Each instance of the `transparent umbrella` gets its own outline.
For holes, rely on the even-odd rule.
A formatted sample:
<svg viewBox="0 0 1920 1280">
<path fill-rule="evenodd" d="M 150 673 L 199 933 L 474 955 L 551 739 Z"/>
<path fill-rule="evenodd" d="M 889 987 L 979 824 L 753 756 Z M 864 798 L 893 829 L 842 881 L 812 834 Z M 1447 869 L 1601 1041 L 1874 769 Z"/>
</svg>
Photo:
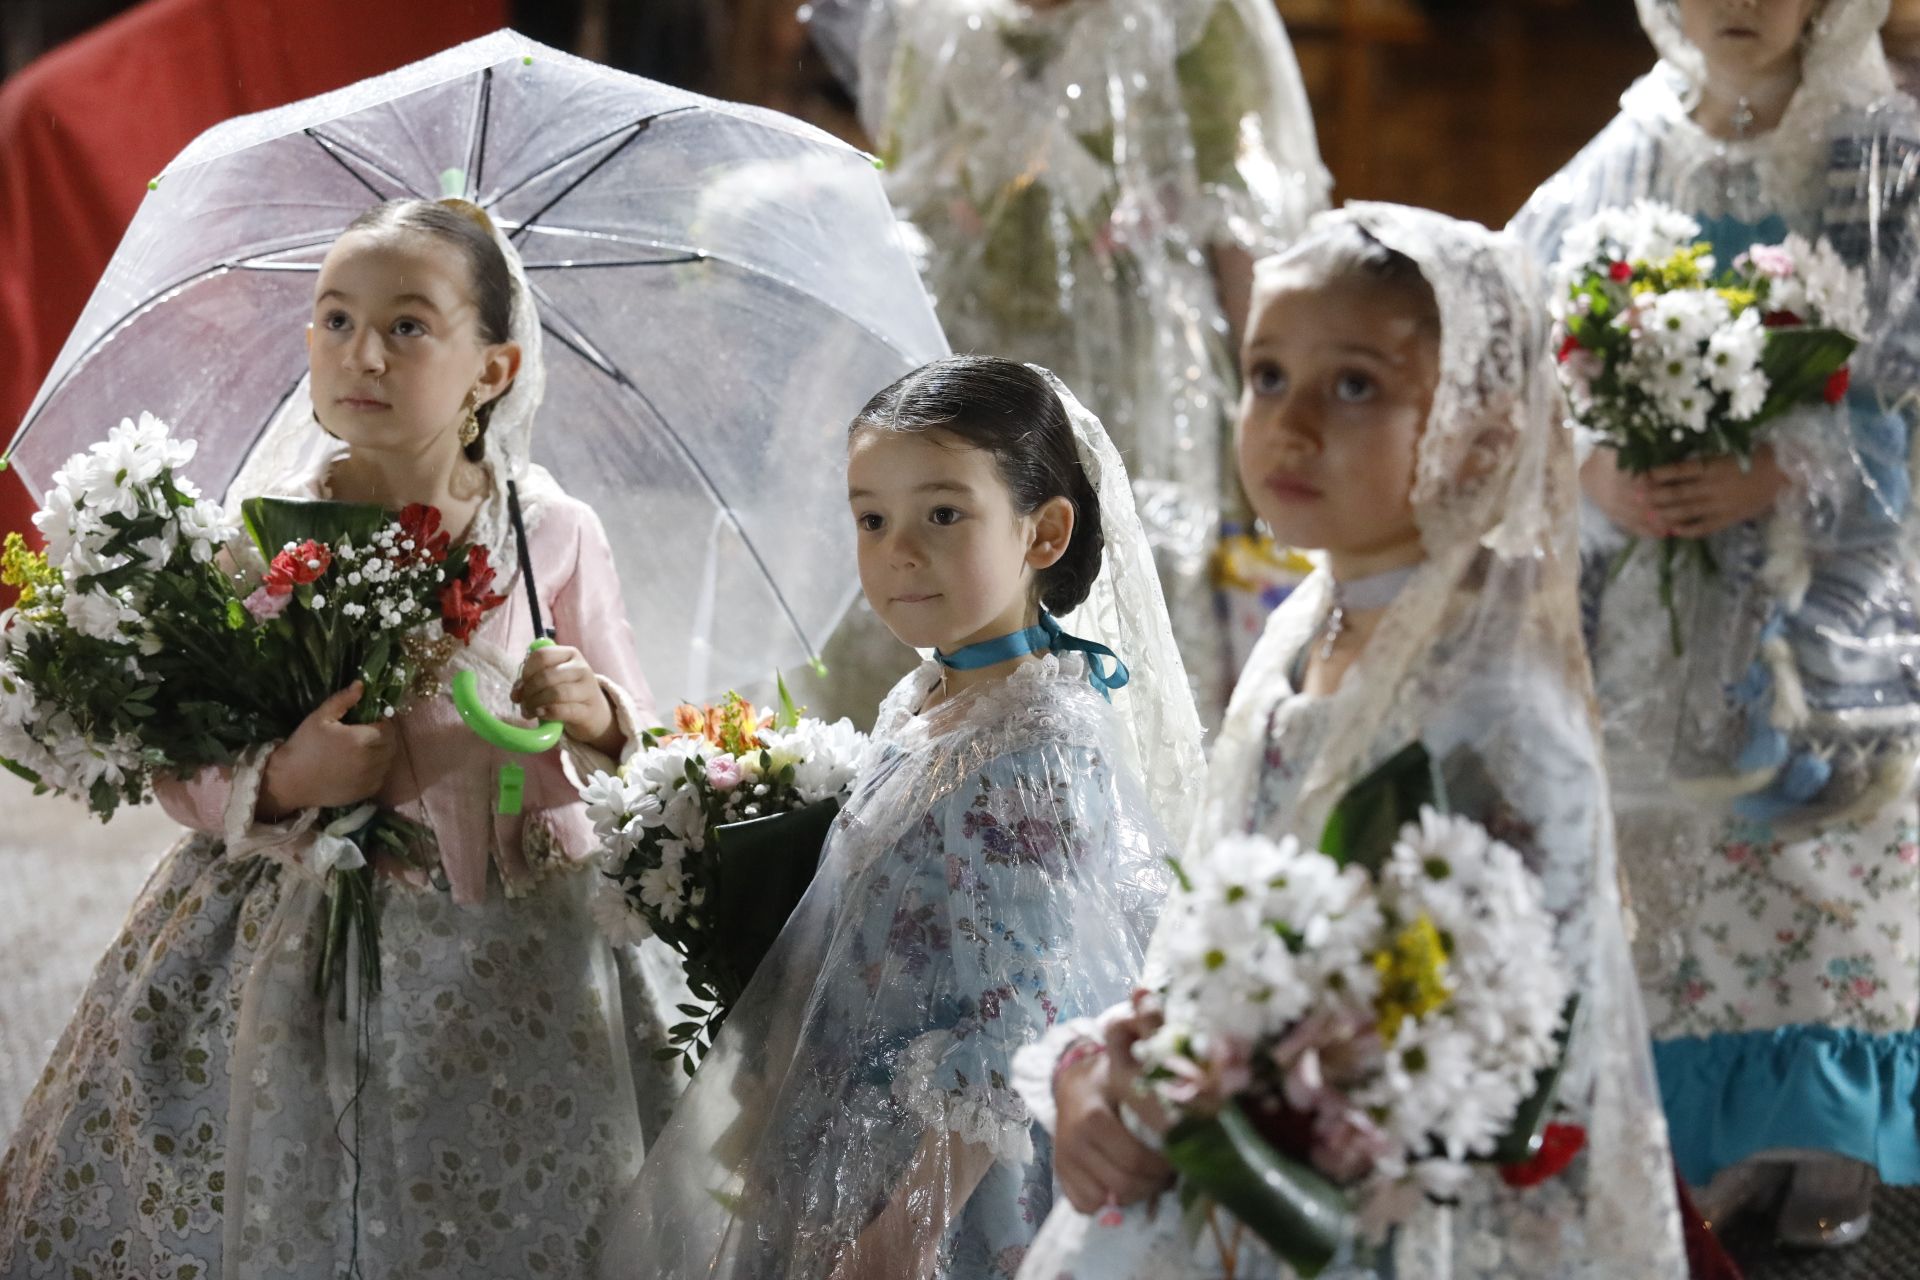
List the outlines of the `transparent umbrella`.
<svg viewBox="0 0 1920 1280">
<path fill-rule="evenodd" d="M 157 179 L 14 439 L 10 457 L 31 487 L 45 487 L 55 467 L 123 417 L 148 409 L 200 444 L 191 475 L 206 491 L 226 492 L 302 381 L 313 275 L 331 241 L 357 213 L 388 197 L 462 195 L 482 205 L 520 250 L 542 315 L 548 382 L 530 456 L 600 512 L 614 546 L 645 669 L 664 697 L 709 696 L 814 658 L 857 590 L 842 467 L 844 425 L 875 390 L 947 349 L 868 155 L 777 113 L 720 102 L 588 63 L 504 31 L 335 93 L 226 123 L 201 136 Z"/>
</svg>

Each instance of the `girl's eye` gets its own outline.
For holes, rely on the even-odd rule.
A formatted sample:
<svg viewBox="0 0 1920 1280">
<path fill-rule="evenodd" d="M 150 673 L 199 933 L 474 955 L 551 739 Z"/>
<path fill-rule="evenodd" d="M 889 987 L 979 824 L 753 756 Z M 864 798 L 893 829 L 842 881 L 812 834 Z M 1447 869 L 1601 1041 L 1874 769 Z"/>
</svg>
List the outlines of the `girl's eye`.
<svg viewBox="0 0 1920 1280">
<path fill-rule="evenodd" d="M 883 525 L 882 517 L 876 513 L 864 513 L 856 516 L 856 524 L 860 529 L 870 532 L 878 531 Z"/>
<path fill-rule="evenodd" d="M 1372 398 L 1377 386 L 1375 381 L 1371 376 L 1361 373 L 1349 372 L 1338 375 L 1334 388 L 1335 395 L 1338 400 L 1349 403 L 1358 403 Z"/>
<path fill-rule="evenodd" d="M 934 508 L 930 515 L 931 522 L 940 526 L 949 526 L 957 523 L 964 518 L 962 512 L 955 508 L 948 506 Z"/>
<path fill-rule="evenodd" d="M 321 321 L 321 328 L 331 331 L 341 331 L 348 327 L 350 323 L 345 313 L 340 311 L 334 311 L 326 314 Z"/>
<path fill-rule="evenodd" d="M 1285 388 L 1285 376 L 1278 366 L 1270 362 L 1261 362 L 1254 365 L 1248 373 L 1248 383 L 1257 395 L 1270 395 L 1279 394 Z"/>
<path fill-rule="evenodd" d="M 392 331 L 396 336 L 405 337 L 420 336 L 426 332 L 425 327 L 419 322 L 412 319 L 404 318 L 396 321 L 392 327 Z"/>
</svg>

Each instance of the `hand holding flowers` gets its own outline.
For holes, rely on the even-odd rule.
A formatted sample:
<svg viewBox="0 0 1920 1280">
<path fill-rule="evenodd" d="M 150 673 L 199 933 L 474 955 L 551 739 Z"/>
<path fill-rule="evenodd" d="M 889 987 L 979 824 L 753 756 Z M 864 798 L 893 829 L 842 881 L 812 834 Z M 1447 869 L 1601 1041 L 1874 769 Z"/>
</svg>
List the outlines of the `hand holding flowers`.
<svg viewBox="0 0 1920 1280">
<path fill-rule="evenodd" d="M 1763 435 L 1766 426 L 1797 405 L 1840 403 L 1849 388 L 1847 362 L 1866 325 L 1865 282 L 1828 243 L 1789 235 L 1781 245 L 1755 245 L 1722 271 L 1693 218 L 1644 199 L 1627 209 L 1605 209 L 1569 231 L 1555 273 L 1554 318 L 1559 370 L 1572 413 L 1604 446 L 1583 470 L 1583 485 L 1605 514 L 1633 537 L 1661 537 L 1661 589 L 1677 654 L 1681 648 L 1671 569 L 1679 537 L 1706 571 L 1715 568 L 1702 539 L 1767 512 L 1787 482 Z"/>
</svg>

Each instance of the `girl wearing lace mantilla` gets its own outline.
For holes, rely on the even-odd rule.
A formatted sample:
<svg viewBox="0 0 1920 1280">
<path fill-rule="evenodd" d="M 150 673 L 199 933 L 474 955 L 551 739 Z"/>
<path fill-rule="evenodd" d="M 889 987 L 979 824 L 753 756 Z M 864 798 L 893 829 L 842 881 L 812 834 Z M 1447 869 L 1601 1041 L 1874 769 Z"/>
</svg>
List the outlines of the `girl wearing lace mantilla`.
<svg viewBox="0 0 1920 1280">
<path fill-rule="evenodd" d="M 1211 582 L 1223 525 L 1250 525 L 1226 452 L 1236 387 L 1234 345 L 1244 318 L 1251 260 L 1292 240 L 1330 191 L 1294 55 L 1270 0 L 830 0 L 812 5 L 814 35 L 856 86 L 862 119 L 884 159 L 889 198 L 922 237 L 925 279 L 954 350 L 1002 352 L 1052 368 L 1101 417 L 1127 465 L 1204 720 L 1216 724 L 1233 677 Z"/>
<path fill-rule="evenodd" d="M 1915 248 L 1920 245 L 1920 107 L 1894 89 L 1878 37 L 1887 0 L 1639 0 L 1640 16 L 1662 60 L 1626 93 L 1618 116 L 1518 215 L 1515 228 L 1551 261 L 1569 227 L 1596 210 L 1650 196 L 1698 218 L 1720 261 L 1789 233 L 1826 238 L 1866 279 L 1870 317 L 1843 404 L 1785 418 L 1747 471 L 1728 458 L 1654 473 L 1636 484 L 1596 448 L 1582 467 L 1589 626 L 1622 851 L 1637 924 L 1636 957 L 1679 1167 L 1718 1218 L 1792 1180 L 1777 1232 L 1797 1245 L 1845 1244 L 1862 1236 L 1874 1180 L 1920 1183 L 1916 1090 L 1920 1072 L 1920 852 L 1911 777 L 1920 742 L 1919 640 L 1910 579 L 1916 526 L 1908 475 L 1920 357 Z M 1634 555 L 1608 576 L 1627 538 L 1705 538 L 1717 572 L 1685 571 L 1675 587 L 1685 652 L 1676 660 L 1668 643 L 1653 554 Z"/>
<path fill-rule="evenodd" d="M 1052 1197 L 1048 1146 L 1009 1083 L 1013 1051 L 1060 1019 L 1090 1014 L 1124 995 L 1169 881 L 1163 828 L 1185 820 L 1188 788 L 1201 769 L 1199 729 L 1122 466 L 1098 424 L 1052 376 L 1008 361 L 971 356 L 929 364 L 874 397 L 850 430 L 848 480 L 864 593 L 900 640 L 937 655 L 902 681 L 881 707 L 874 734 L 881 753 L 835 824 L 813 884 L 721 1032 L 642 1173 L 609 1248 L 608 1277 L 786 1277 L 790 1280 L 1011 1280 Z M 1068 635 L 1052 615 L 1070 610 L 1073 627 L 1115 647 Z"/>
<path fill-rule="evenodd" d="M 1519 246 L 1476 226 L 1399 206 L 1355 205 L 1321 217 L 1294 250 L 1260 264 L 1244 360 L 1238 451 L 1243 482 L 1278 537 L 1325 551 L 1325 562 L 1272 617 L 1234 699 L 1216 751 L 1189 859 L 1206 859 L 1222 834 L 1245 832 L 1317 843 L 1332 808 L 1355 783 L 1417 741 L 1438 768 L 1450 806 L 1521 851 L 1540 878 L 1578 1001 L 1554 1121 L 1580 1138 L 1571 1162 L 1534 1186 L 1514 1187 L 1491 1166 L 1479 1165 L 1453 1205 L 1423 1205 L 1365 1262 L 1328 1272 L 1342 1276 L 1679 1280 L 1686 1272 L 1669 1156 L 1621 923 L 1605 789 L 1575 611 L 1574 476 L 1539 304 Z M 1282 1276 L 1284 1267 L 1222 1209 L 1184 1216 L 1133 1100 L 1131 1045 L 1151 1022 L 1120 1007 L 1096 1024 L 1064 1025 L 1016 1061 L 1019 1091 L 1056 1136 L 1056 1170 L 1069 1203 L 1056 1206 L 1022 1275 L 1032 1280 Z"/>
<path fill-rule="evenodd" d="M 630 1179 L 673 1091 L 646 1051 L 663 1042 L 630 953 L 610 950 L 589 917 L 587 856 L 594 844 L 575 781 L 627 751 L 653 718 L 600 521 L 527 458 L 544 379 L 538 319 L 515 252 L 474 205 L 396 200 L 365 213 L 334 243 L 319 272 L 309 341 L 310 374 L 266 436 L 234 491 L 440 508 L 449 531 L 488 547 L 509 602 L 488 615 L 452 663 L 475 671 L 491 704 L 566 723 L 563 751 L 527 760 L 523 811 L 496 815 L 494 773 L 505 757 L 466 730 L 445 698 L 426 700 L 383 725 L 343 725 L 358 684 L 323 703 L 285 742 L 262 744 L 239 764 L 155 787 L 167 812 L 193 830 L 161 863 L 83 996 L 0 1164 L 0 1273 L 13 1277 L 435 1278 L 589 1274 L 598 1249 L 595 1221 L 611 1194 Z M 363 1002 L 355 985 L 342 1016 L 313 992 L 314 952 L 327 927 L 313 821 L 320 808 L 370 799 L 432 830 L 440 863 L 430 874 L 376 864 L 382 990 Z M 560 643 L 520 662 L 534 636 L 506 505 L 506 480 L 518 480 L 530 559 Z M 630 1043 L 631 1024 L 653 1027 L 652 1043 Z"/>
</svg>

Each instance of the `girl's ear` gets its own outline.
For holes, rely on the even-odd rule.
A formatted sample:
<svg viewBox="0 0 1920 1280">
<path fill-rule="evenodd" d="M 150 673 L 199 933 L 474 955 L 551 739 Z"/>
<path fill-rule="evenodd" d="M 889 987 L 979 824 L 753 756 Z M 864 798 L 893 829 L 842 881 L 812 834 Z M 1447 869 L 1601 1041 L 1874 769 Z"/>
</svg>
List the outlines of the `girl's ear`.
<svg viewBox="0 0 1920 1280">
<path fill-rule="evenodd" d="M 1059 561 L 1070 545 L 1075 525 L 1076 512 L 1073 503 L 1062 495 L 1050 499 L 1028 517 L 1034 522 L 1025 563 L 1036 572 L 1045 571 Z"/>
<path fill-rule="evenodd" d="M 518 343 L 508 342 L 489 346 L 484 353 L 482 373 L 477 385 L 480 392 L 479 403 L 488 403 L 500 396 L 512 385 L 521 365 L 522 354 Z"/>
</svg>

